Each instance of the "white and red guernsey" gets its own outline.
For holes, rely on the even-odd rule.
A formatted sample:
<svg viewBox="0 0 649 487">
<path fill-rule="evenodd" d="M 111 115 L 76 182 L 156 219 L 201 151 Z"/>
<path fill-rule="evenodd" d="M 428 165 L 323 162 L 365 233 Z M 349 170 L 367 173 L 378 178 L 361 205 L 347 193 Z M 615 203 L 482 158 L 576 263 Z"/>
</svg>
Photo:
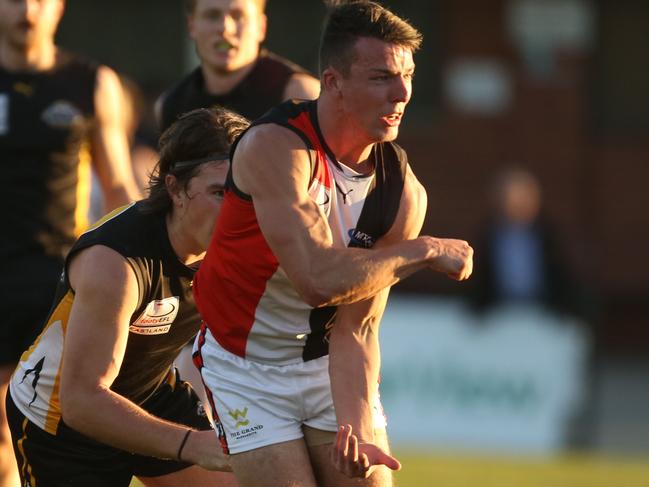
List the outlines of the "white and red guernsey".
<svg viewBox="0 0 649 487">
<path fill-rule="evenodd" d="M 261 232 L 251 197 L 235 187 L 230 174 L 228 178 L 228 187 L 218 221 L 204 261 L 196 275 L 193 286 L 196 303 L 210 333 L 221 347 L 233 354 L 255 362 L 283 365 L 314 359 L 328 354 L 327 331 L 335 316 L 335 307 L 312 308 L 302 300 L 284 272 Z M 403 188 L 407 163 L 406 152 L 393 142 L 376 144 L 370 157 L 375 161 L 374 171 L 368 175 L 359 174 L 338 162 L 324 140 L 318 126 L 315 101 L 301 102 L 288 101 L 273 109 L 252 124 L 274 123 L 288 128 L 301 136 L 311 155 L 311 180 L 308 190 L 310 196 L 322 209 L 330 225 L 335 247 L 349 246 L 369 248 L 390 229 L 396 217 Z M 259 164 L 264 164 L 264 154 L 259 155 Z M 202 332 L 199 344 L 205 338 Z"/>
</svg>

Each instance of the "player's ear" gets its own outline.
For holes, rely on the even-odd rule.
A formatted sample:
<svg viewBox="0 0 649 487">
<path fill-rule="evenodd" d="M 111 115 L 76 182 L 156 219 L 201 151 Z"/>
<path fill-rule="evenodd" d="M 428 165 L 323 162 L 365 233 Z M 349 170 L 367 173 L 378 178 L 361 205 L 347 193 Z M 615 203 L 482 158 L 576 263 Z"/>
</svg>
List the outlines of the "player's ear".
<svg viewBox="0 0 649 487">
<path fill-rule="evenodd" d="M 333 67 L 329 65 L 322 73 L 321 78 L 322 90 L 332 93 L 339 93 L 341 88 L 342 76 L 340 72 Z"/>
<path fill-rule="evenodd" d="M 174 207 L 182 207 L 183 203 L 183 199 L 181 195 L 181 189 L 177 179 L 174 175 L 168 174 L 165 177 L 165 185 L 170 198 L 172 202 Z"/>
<path fill-rule="evenodd" d="M 194 23 L 195 21 L 193 13 L 187 13 L 185 16 L 186 26 L 188 34 L 191 38 L 195 40 L 194 29 Z"/>
</svg>

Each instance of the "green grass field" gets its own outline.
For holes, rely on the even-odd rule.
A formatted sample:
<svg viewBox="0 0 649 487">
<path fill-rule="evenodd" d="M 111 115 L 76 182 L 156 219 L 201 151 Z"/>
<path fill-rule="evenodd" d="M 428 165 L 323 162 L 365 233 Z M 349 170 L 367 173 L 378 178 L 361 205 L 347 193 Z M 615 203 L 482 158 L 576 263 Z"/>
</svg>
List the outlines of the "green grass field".
<svg viewBox="0 0 649 487">
<path fill-rule="evenodd" d="M 430 486 L 451 487 L 643 487 L 649 486 L 649 458 L 633 460 L 617 460 L 580 455 L 567 455 L 551 460 L 505 457 L 499 458 L 435 455 L 401 452 L 402 471 L 396 474 L 397 487 L 426 487 Z"/>
<path fill-rule="evenodd" d="M 403 468 L 396 476 L 396 487 L 645 487 L 649 486 L 649 458 L 631 460 L 606 458 L 574 454 L 548 460 L 525 458 L 515 459 L 511 457 L 482 457 L 439 454 L 426 454 L 404 451 L 397 451 L 397 456 L 402 462 Z M 141 487 L 140 483 L 134 480 L 130 487 Z"/>
</svg>

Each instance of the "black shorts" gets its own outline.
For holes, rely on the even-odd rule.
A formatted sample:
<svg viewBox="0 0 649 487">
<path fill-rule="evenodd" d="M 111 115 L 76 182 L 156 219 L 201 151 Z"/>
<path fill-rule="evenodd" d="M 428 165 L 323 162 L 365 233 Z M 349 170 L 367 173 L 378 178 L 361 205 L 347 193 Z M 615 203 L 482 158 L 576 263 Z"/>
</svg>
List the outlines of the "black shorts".
<svg viewBox="0 0 649 487">
<path fill-rule="evenodd" d="M 37 256 L 27 259 L 18 259 L 11 262 L 0 262 L 0 292 L 3 297 L 4 309 L 3 318 L 0 322 L 0 365 L 15 365 L 24 351 L 29 347 L 41 331 L 50 310 L 64 263 L 62 258 L 46 256 Z"/>
<path fill-rule="evenodd" d="M 186 469 L 191 464 L 170 460 L 166 460 L 134 454 L 99 443 L 60 423 L 56 435 L 49 434 L 28 420 L 15 405 L 8 392 L 6 401 L 8 420 L 22 485 L 29 485 L 41 487 L 128 487 L 133 476 L 155 477 Z M 189 384 L 177 379 L 174 385 L 164 383 L 141 407 L 157 417 L 203 430 L 211 428 L 198 397 Z"/>
</svg>

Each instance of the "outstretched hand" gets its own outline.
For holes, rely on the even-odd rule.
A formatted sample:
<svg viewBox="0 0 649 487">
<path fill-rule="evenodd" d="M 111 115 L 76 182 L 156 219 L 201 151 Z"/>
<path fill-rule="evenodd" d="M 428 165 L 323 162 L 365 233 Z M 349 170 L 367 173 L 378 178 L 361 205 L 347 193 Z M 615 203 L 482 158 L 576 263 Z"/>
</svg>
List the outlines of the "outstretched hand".
<svg viewBox="0 0 649 487">
<path fill-rule="evenodd" d="M 359 442 L 356 436 L 352 432 L 352 428 L 350 424 L 339 427 L 336 437 L 336 441 L 331 450 L 331 459 L 336 469 L 349 477 L 358 477 L 365 478 L 369 477 L 376 466 L 383 465 L 392 470 L 400 470 L 401 466 L 399 461 L 374 444 L 370 443 Z"/>
</svg>

